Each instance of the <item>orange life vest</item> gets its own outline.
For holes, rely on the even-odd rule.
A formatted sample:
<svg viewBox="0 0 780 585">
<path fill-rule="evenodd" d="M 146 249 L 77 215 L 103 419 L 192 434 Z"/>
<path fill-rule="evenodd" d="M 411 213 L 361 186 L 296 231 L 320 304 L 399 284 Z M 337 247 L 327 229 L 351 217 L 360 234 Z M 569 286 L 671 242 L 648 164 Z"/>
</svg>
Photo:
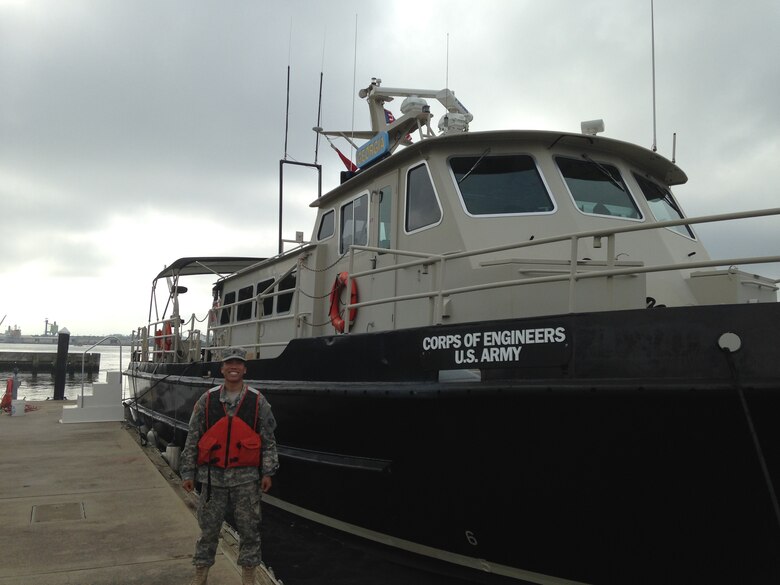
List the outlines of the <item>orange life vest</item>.
<svg viewBox="0 0 780 585">
<path fill-rule="evenodd" d="M 226 406 L 218 400 L 221 386 L 208 391 L 205 410 L 206 430 L 198 442 L 198 465 L 211 465 L 222 468 L 243 467 L 259 467 L 261 462 L 261 439 L 257 429 L 260 395 L 258 391 L 247 387 L 234 416 L 228 415 Z"/>
</svg>

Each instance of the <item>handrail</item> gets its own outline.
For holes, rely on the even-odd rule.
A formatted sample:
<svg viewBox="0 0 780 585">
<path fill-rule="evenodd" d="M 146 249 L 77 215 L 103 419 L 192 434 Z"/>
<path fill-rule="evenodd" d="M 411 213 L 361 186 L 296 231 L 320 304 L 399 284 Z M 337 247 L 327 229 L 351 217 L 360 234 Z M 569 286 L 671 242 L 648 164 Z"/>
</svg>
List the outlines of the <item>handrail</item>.
<svg viewBox="0 0 780 585">
<path fill-rule="evenodd" d="M 374 298 L 354 303 L 347 302 L 344 308 L 346 312 L 358 308 L 419 299 L 432 299 L 429 315 L 430 324 L 443 322 L 446 298 L 451 295 L 516 286 L 569 281 L 568 303 L 570 312 L 574 310 L 576 299 L 576 283 L 588 279 L 632 276 L 677 270 L 686 271 L 703 268 L 780 262 L 780 255 L 695 261 L 691 258 L 677 263 L 649 265 L 633 261 L 629 262 L 621 261 L 617 249 L 617 235 L 692 225 L 780 215 L 780 207 L 753 211 L 746 211 L 626 225 L 575 232 L 469 250 L 457 250 L 446 252 L 426 252 L 376 247 L 365 245 L 350 245 L 347 259 L 348 291 L 352 279 L 420 267 L 427 273 L 428 266 L 434 270 L 428 291 L 403 294 L 382 298 Z M 514 278 L 447 288 L 445 276 L 448 262 L 484 255 L 556 244 L 561 271 L 542 270 L 547 274 L 538 274 L 525 278 Z M 294 288 L 274 291 L 275 287 L 301 263 L 300 256 L 298 262 L 263 291 L 253 297 L 223 305 L 219 309 L 230 309 L 251 301 L 255 312 L 262 300 L 301 291 L 302 280 L 298 277 Z M 231 330 L 237 325 L 263 324 L 292 318 L 297 325 L 302 317 L 296 294 L 295 309 L 287 315 L 254 315 L 239 323 L 209 324 L 208 331 L 209 335 L 225 330 Z M 607 238 L 605 245 L 606 260 L 579 260 L 579 243 L 589 238 L 595 238 L 594 248 L 602 248 L 601 238 Z M 356 252 L 373 253 L 391 259 L 386 265 L 379 267 L 375 260 L 368 269 L 356 270 Z M 780 284 L 780 279 L 769 278 L 745 282 L 758 287 L 774 288 L 770 284 Z M 243 346 L 256 348 L 285 345 L 287 341 L 261 343 L 259 333 L 255 343 L 248 343 Z M 504 262 L 544 262 L 537 258 L 508 258 Z M 350 325 L 348 318 L 345 322 L 345 333 L 349 333 Z M 568 242 L 569 254 L 562 253 Z M 294 337 L 298 337 L 301 332 L 296 331 Z"/>
<path fill-rule="evenodd" d="M 436 280 L 438 286 L 428 291 L 353 303 L 346 302 L 345 312 L 362 307 L 386 303 L 436 297 L 439 301 L 434 309 L 432 321 L 441 322 L 443 296 L 513 286 L 551 282 L 570 281 L 569 294 L 569 310 L 573 310 L 575 299 L 574 286 L 578 280 L 676 270 L 744 264 L 755 264 L 780 262 L 780 256 L 748 257 L 626 268 L 615 268 L 615 236 L 619 234 L 697 224 L 780 215 L 780 208 L 771 208 L 762 210 L 711 215 L 602 229 L 577 232 L 472 250 L 440 254 L 415 252 L 358 245 L 350 245 L 349 270 L 349 279 L 417 266 L 439 264 L 442 273 L 447 261 L 499 252 L 567 241 L 571 242 L 571 256 L 568 272 L 558 275 L 486 283 L 448 289 L 441 288 L 444 280 L 440 273 Z M 578 271 L 577 253 L 579 241 L 590 237 L 608 237 L 607 270 L 588 272 Z M 353 271 L 355 251 L 361 251 L 417 257 L 420 259 L 361 271 Z M 349 333 L 349 322 L 345 321 L 345 333 Z"/>
<path fill-rule="evenodd" d="M 119 370 L 120 380 L 120 386 L 121 388 L 122 372 L 122 348 L 121 341 L 115 336 L 107 336 L 86 349 L 82 354 L 82 371 L 81 404 L 80 408 L 84 408 L 84 381 L 85 359 L 86 353 L 97 346 L 110 339 L 112 339 L 118 342 L 120 350 Z"/>
</svg>

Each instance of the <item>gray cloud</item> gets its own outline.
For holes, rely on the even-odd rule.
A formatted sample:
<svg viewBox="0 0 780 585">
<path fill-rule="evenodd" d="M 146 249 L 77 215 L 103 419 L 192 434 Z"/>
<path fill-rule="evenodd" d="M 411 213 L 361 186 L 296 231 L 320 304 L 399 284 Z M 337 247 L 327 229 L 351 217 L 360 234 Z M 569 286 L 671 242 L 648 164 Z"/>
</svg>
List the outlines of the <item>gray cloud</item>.
<svg viewBox="0 0 780 585">
<path fill-rule="evenodd" d="M 479 6 L 467 1 L 305 1 L 166 2 L 115 0 L 33 1 L 0 5 L 0 214 L 4 222 L 1 275 L 9 280 L 32 266 L 46 267 L 40 283 L 118 273 L 117 263 L 132 257 L 134 274 L 145 284 L 177 253 L 268 255 L 276 251 L 277 176 L 284 145 L 287 64 L 292 64 L 288 156 L 309 163 L 313 160 L 320 71 L 325 71 L 321 126 L 330 129 L 368 128 L 365 106 L 353 93 L 377 75 L 389 86 L 440 88 L 448 83 L 475 116 L 471 129 L 536 128 L 578 131 L 580 120 L 604 117 L 608 136 L 651 146 L 652 130 L 649 2 L 490 0 Z M 774 62 L 780 43 L 773 26 L 780 20 L 780 5 L 771 0 L 735 3 L 724 0 L 688 0 L 676 3 L 656 2 L 657 122 L 659 152 L 670 157 L 672 132 L 678 132 L 677 159 L 692 180 L 675 191 L 690 215 L 776 205 L 780 124 L 774 101 L 780 90 L 780 72 Z M 290 171 L 286 187 L 285 232 L 290 238 L 296 229 L 310 234 L 315 183 L 310 175 Z M 714 247 L 713 255 L 729 256 L 724 240 L 749 244 L 759 238 L 777 244 L 773 230 L 762 227 L 727 233 L 702 228 L 702 237 Z M 112 311 L 112 332 L 135 325 L 146 304 L 145 291 L 125 312 Z M 325 142 L 319 144 L 326 189 L 336 185 L 341 164 Z M 13 320 L 39 322 L 36 306 Z M 3 298 L 2 304 L 21 305 L 24 299 Z"/>
</svg>

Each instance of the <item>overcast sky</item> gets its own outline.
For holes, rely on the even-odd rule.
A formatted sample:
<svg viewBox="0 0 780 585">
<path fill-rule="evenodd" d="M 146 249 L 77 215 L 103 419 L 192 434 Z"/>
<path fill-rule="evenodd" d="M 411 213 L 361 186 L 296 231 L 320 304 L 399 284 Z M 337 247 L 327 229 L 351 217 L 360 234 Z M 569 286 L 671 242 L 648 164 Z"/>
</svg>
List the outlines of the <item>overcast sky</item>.
<svg viewBox="0 0 780 585">
<path fill-rule="evenodd" d="M 607 136 L 651 147 L 653 141 L 650 0 L 323 1 L 319 0 L 0 0 L 0 318 L 30 334 L 43 332 L 45 317 L 76 334 L 128 333 L 146 321 L 152 277 L 180 256 L 211 255 L 269 256 L 277 250 L 278 162 L 284 152 L 285 87 L 288 63 L 293 70 L 288 157 L 313 162 L 319 74 L 324 71 L 322 127 L 332 129 L 369 128 L 365 102 L 353 100 L 354 91 L 380 76 L 385 86 L 439 89 L 447 84 L 474 115 L 471 131 L 507 128 L 579 131 L 581 121 L 603 117 Z M 690 181 L 674 190 L 688 216 L 780 206 L 780 3 L 776 0 L 655 0 L 655 21 L 658 149 L 671 159 L 672 133 L 678 134 L 677 159 Z M 740 230 L 698 229 L 713 257 L 779 253 L 778 219 L 744 222 Z M 314 214 L 308 205 L 316 196 L 313 172 L 291 172 L 284 215 L 284 237 L 293 238 L 296 230 L 310 236 Z M 336 185 L 341 164 L 324 142 L 319 145 L 326 189 Z"/>
</svg>

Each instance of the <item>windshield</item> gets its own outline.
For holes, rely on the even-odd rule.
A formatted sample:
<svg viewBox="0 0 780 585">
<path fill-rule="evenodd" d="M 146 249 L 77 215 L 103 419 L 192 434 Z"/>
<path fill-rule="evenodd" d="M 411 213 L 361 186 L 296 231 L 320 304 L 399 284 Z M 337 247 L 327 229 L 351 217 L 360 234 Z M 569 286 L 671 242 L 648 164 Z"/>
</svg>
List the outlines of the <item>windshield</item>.
<svg viewBox="0 0 780 585">
<path fill-rule="evenodd" d="M 553 212 L 554 205 L 541 178 L 533 158 L 527 155 L 490 156 L 483 154 L 479 156 L 452 157 L 449 163 L 464 205 L 470 215 L 497 215 Z"/>
<path fill-rule="evenodd" d="M 642 219 L 641 214 L 635 202 L 631 196 L 619 171 L 615 166 L 597 162 L 589 158 L 579 159 L 556 157 L 555 159 L 577 207 L 584 213 L 605 216 L 611 216 L 626 219 Z"/>
<path fill-rule="evenodd" d="M 684 217 L 680 209 L 669 190 L 654 182 L 634 173 L 634 177 L 639 185 L 656 220 L 661 221 L 684 219 Z M 690 238 L 695 238 L 693 231 L 688 225 L 668 227 L 672 230 Z"/>
</svg>

